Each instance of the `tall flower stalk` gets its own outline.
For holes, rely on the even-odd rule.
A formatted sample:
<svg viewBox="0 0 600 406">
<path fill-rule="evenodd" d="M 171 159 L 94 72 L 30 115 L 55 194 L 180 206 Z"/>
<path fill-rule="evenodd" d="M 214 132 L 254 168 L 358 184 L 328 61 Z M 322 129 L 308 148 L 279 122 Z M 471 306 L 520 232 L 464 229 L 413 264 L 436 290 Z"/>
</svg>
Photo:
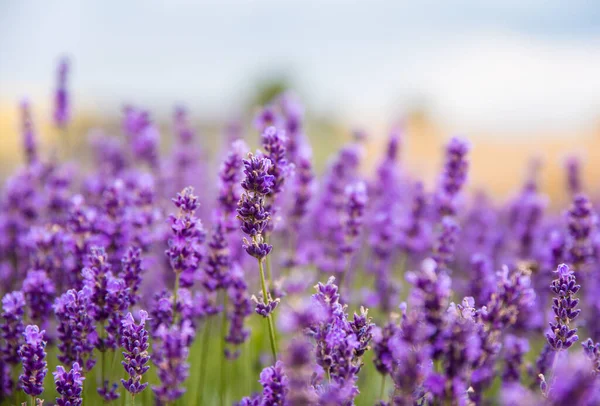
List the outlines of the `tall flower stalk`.
<svg viewBox="0 0 600 406">
<path fill-rule="evenodd" d="M 265 199 L 275 184 L 275 176 L 270 174 L 272 163 L 268 158 L 256 156 L 249 152 L 248 158 L 244 160 L 244 171 L 245 177 L 241 184 L 244 191 L 238 204 L 238 217 L 242 223 L 241 230 L 252 239 L 250 240 L 244 239 L 244 247 L 247 253 L 256 258 L 258 262 L 262 294 L 262 298 L 256 300 L 257 304 L 256 311 L 266 319 L 268 325 L 272 355 L 277 360 L 277 350 L 274 326 L 271 313 L 277 305 L 278 299 L 272 300 L 271 296 L 266 284 L 266 280 L 263 263 L 266 257 L 272 251 L 272 246 L 264 242 L 263 234 L 268 224 L 270 217 L 270 213 L 265 206 Z"/>
</svg>

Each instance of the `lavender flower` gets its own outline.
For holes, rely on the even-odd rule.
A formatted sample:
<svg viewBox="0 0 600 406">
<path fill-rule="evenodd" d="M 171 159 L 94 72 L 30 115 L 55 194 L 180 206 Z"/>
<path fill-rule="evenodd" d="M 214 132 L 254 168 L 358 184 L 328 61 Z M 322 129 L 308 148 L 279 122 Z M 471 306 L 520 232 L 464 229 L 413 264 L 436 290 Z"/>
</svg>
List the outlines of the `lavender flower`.
<svg viewBox="0 0 600 406">
<path fill-rule="evenodd" d="M 553 304 L 552 308 L 555 315 L 555 321 L 549 323 L 551 330 L 546 336 L 549 344 L 557 351 L 571 347 L 578 339 L 576 328 L 571 328 L 570 324 L 577 318 L 581 310 L 576 308 L 580 301 L 573 296 L 580 290 L 580 285 L 576 285 L 576 279 L 575 275 L 566 264 L 560 264 L 557 270 L 558 278 L 552 282 L 551 289 L 556 296 L 553 300 Z"/>
<path fill-rule="evenodd" d="M 27 164 L 30 165 L 38 161 L 38 148 L 34 126 L 29 102 L 25 100 L 21 102 L 21 116 L 22 134 L 22 138 L 25 154 Z"/>
<path fill-rule="evenodd" d="M 504 384 L 519 382 L 521 374 L 519 369 L 522 367 L 524 355 L 529 351 L 529 344 L 527 339 L 514 336 L 515 335 L 506 335 L 504 342 L 504 351 L 505 367 L 502 378 L 503 378 Z"/>
<path fill-rule="evenodd" d="M 242 140 L 237 140 L 232 143 L 230 150 L 219 171 L 219 186 L 218 199 L 220 210 L 220 214 L 223 216 L 227 226 L 228 233 L 237 228 L 233 221 L 241 194 L 240 189 L 240 183 L 242 179 L 243 153 L 249 149 Z"/>
<path fill-rule="evenodd" d="M 238 204 L 238 217 L 242 222 L 242 231 L 249 236 L 254 239 L 261 236 L 267 225 L 269 219 L 270 213 L 266 210 L 264 200 L 271 191 L 275 180 L 274 176 L 269 174 L 272 167 L 271 161 L 267 158 L 258 157 L 248 153 L 248 159 L 243 161 L 244 167 L 245 178 L 242 182 L 242 186 L 245 191 Z M 250 255 L 255 256 L 254 253 L 262 251 L 259 249 L 260 241 L 260 237 L 258 241 L 248 245 L 246 249 Z M 258 259 L 264 258 L 266 255 L 257 257 Z"/>
<path fill-rule="evenodd" d="M 23 366 L 23 373 L 18 377 L 22 388 L 25 393 L 33 397 L 39 396 L 43 391 L 43 381 L 47 373 L 46 352 L 45 353 L 46 342 L 44 339 L 45 331 L 40 331 L 38 326 L 32 325 L 28 325 L 24 331 L 25 342 L 18 350 Z"/>
<path fill-rule="evenodd" d="M 171 267 L 177 276 L 181 287 L 190 287 L 193 285 L 196 273 L 203 259 L 203 251 L 201 246 L 205 239 L 206 235 L 200 220 L 196 218 L 195 213 L 198 207 L 198 197 L 193 194 L 193 188 L 187 187 L 172 200 L 180 212 L 176 215 L 171 215 L 169 219 L 172 235 L 168 242 L 169 247 L 166 251 L 166 255 L 170 262 Z"/>
<path fill-rule="evenodd" d="M 134 306 L 140 300 L 139 289 L 142 282 L 142 275 L 143 271 L 141 258 L 141 250 L 138 248 L 130 247 L 121 261 L 121 271 L 118 276 L 125 281 L 125 287 L 129 289 L 129 296 L 128 301 L 131 306 Z"/>
<path fill-rule="evenodd" d="M 60 61 L 57 76 L 57 86 L 55 94 L 54 107 L 54 116 L 53 116 L 55 125 L 60 128 L 64 128 L 67 124 L 70 118 L 70 109 L 69 96 L 67 90 L 67 81 L 69 70 L 69 60 L 65 58 Z"/>
<path fill-rule="evenodd" d="M 342 253 L 349 257 L 357 250 L 356 242 L 360 234 L 367 199 L 366 185 L 362 182 L 358 182 L 348 186 L 345 191 L 347 200 L 346 205 L 346 217 L 344 223 L 344 230 L 346 243 L 342 248 Z"/>
<path fill-rule="evenodd" d="M 418 253 L 424 251 L 429 242 L 429 232 L 427 220 L 427 200 L 423 183 L 417 181 L 413 188 L 412 203 L 409 220 L 403 231 L 403 235 L 401 241 L 401 245 L 404 250 L 409 253 Z"/>
<path fill-rule="evenodd" d="M 284 183 L 291 173 L 293 169 L 293 165 L 289 163 L 286 158 L 286 140 L 285 133 L 275 127 L 271 126 L 266 128 L 262 134 L 262 143 L 265 153 L 265 157 L 269 159 L 272 164 L 268 170 L 268 174 L 273 176 L 273 185 L 267 194 L 271 204 L 272 204 L 278 194 L 282 192 Z"/>
<path fill-rule="evenodd" d="M 244 398 L 238 405 L 251 405 L 255 403 L 261 406 L 265 405 L 281 406 L 288 405 L 286 397 L 288 390 L 288 380 L 284 373 L 282 361 L 277 361 L 275 365 L 266 368 L 261 372 L 259 381 L 263 387 L 262 395 L 254 398 Z"/>
<path fill-rule="evenodd" d="M 378 329 L 374 335 L 374 347 L 373 345 L 374 356 L 373 361 L 378 372 L 383 375 L 388 375 L 393 371 L 394 365 L 394 361 L 391 348 L 390 347 L 390 339 L 400 332 L 400 328 L 395 320 L 391 320 L 382 328 Z"/>
<path fill-rule="evenodd" d="M 460 228 L 456 221 L 451 217 L 446 216 L 441 221 L 441 228 L 434 247 L 434 258 L 437 263 L 437 271 L 447 271 L 449 268 L 449 264 L 454 260 L 454 254 Z"/>
<path fill-rule="evenodd" d="M 308 340 L 298 338 L 292 340 L 288 346 L 285 353 L 284 370 L 285 377 L 287 377 L 287 384 L 286 403 L 290 406 L 298 406 L 311 405 L 316 403 L 317 397 L 315 389 L 311 384 L 314 368 L 314 349 L 312 345 Z"/>
<path fill-rule="evenodd" d="M 142 375 L 150 368 L 147 364 L 150 359 L 148 351 L 149 346 L 148 341 L 148 332 L 145 328 L 145 323 L 148 317 L 148 313 L 142 310 L 139 314 L 140 316 L 140 323 L 136 325 L 132 314 L 128 313 L 126 317 L 122 320 L 123 331 L 122 333 L 121 344 L 124 350 L 123 354 L 125 358 L 122 364 L 129 376 L 127 380 L 121 378 L 121 382 L 126 390 L 130 392 L 134 396 L 144 390 L 148 385 L 148 383 L 141 383 Z"/>
<path fill-rule="evenodd" d="M 208 246 L 209 250 L 206 262 L 203 283 L 205 287 L 210 293 L 221 289 L 226 289 L 229 283 L 229 274 L 231 265 L 231 261 L 226 232 L 226 226 L 223 218 L 219 216 L 216 221 Z"/>
<path fill-rule="evenodd" d="M 58 358 L 61 362 L 68 365 L 76 362 L 88 371 L 96 364 L 93 355 L 93 350 L 98 342 L 98 338 L 95 329 L 93 315 L 94 308 L 91 301 L 92 293 L 88 286 L 79 291 L 70 290 L 57 298 L 54 304 L 54 311 L 58 321 L 59 325 L 57 329 L 59 338 L 58 343 L 58 348 L 60 351 Z"/>
<path fill-rule="evenodd" d="M 76 361 L 73 365 L 71 370 L 66 371 L 64 367 L 59 365 L 54 373 L 53 373 L 56 389 L 60 397 L 56 398 L 56 402 L 57 406 L 81 406 L 83 401 L 83 382 L 85 378 L 83 375 L 83 371 L 79 364 Z"/>
<path fill-rule="evenodd" d="M 234 264 L 233 268 L 230 275 L 230 283 L 227 289 L 227 294 L 231 303 L 231 309 L 228 314 L 229 324 L 229 329 L 225 339 L 227 343 L 238 346 L 244 343 L 250 337 L 250 331 L 244 327 L 244 320 L 252 313 L 251 304 L 247 292 L 248 288 L 242 272 L 238 264 Z M 230 358 L 236 357 L 238 354 L 229 352 Z"/>
<path fill-rule="evenodd" d="M 54 283 L 48 277 L 45 271 L 40 270 L 36 271 L 29 271 L 23 283 L 22 291 L 28 307 L 29 315 L 31 320 L 43 326 L 46 323 L 51 312 L 55 291 Z"/>
<path fill-rule="evenodd" d="M 592 361 L 593 367 L 593 371 L 596 375 L 600 373 L 600 343 L 594 343 L 591 338 L 587 338 L 589 339 L 582 343 L 582 346 L 587 357 Z"/>
<path fill-rule="evenodd" d="M 468 163 L 466 156 L 469 150 L 469 145 L 464 141 L 457 138 L 452 138 L 446 148 L 444 171 L 441 177 L 439 187 L 436 196 L 437 209 L 439 217 L 448 216 L 452 216 L 456 214 L 456 197 L 462 188 L 466 180 L 468 168 Z"/>
<path fill-rule="evenodd" d="M 24 310 L 26 302 L 22 291 L 15 291 L 5 295 L 2 300 L 2 323 L 0 327 L 1 336 L 3 341 L 2 352 L 2 360 L 7 363 L 13 365 L 19 363 L 18 351 L 22 342 L 24 329 L 23 320 Z"/>
<path fill-rule="evenodd" d="M 573 204 L 567 214 L 567 222 L 570 239 L 570 247 L 569 251 L 570 257 L 570 261 L 575 271 L 581 271 L 586 264 L 591 260 L 593 253 L 593 249 L 591 237 L 595 231 L 597 220 L 590 201 L 583 195 L 579 195 L 574 198 Z"/>
<path fill-rule="evenodd" d="M 189 365 L 187 362 L 189 351 L 189 347 L 194 337 L 194 332 L 189 321 L 185 320 L 181 325 L 174 325 L 168 328 L 164 325 L 160 326 L 157 332 L 157 339 L 153 346 L 153 361 L 157 369 L 157 374 L 161 384 L 152 387 L 157 398 L 162 402 L 171 402 L 179 398 L 184 394 L 186 389 L 182 386 L 186 380 L 189 374 Z"/>
</svg>

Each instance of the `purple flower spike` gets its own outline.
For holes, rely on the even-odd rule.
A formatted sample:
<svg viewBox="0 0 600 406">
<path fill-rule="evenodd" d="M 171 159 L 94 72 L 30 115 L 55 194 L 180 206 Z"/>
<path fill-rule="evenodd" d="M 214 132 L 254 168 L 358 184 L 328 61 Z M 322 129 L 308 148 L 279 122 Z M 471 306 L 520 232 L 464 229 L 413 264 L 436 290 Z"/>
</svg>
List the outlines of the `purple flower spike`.
<svg viewBox="0 0 600 406">
<path fill-rule="evenodd" d="M 230 151 L 221 166 L 219 173 L 219 191 L 218 200 L 221 214 L 223 215 L 228 233 L 237 229 L 237 224 L 233 224 L 236 213 L 236 209 L 241 195 L 240 184 L 243 174 L 242 170 L 243 164 L 243 157 L 248 148 L 243 140 L 237 140 L 232 143 Z"/>
<path fill-rule="evenodd" d="M 46 353 L 45 351 L 46 343 L 44 340 L 45 331 L 40 331 L 38 326 L 32 325 L 28 325 L 24 331 L 25 343 L 19 348 L 19 354 L 23 367 L 23 372 L 19 378 L 20 383 L 23 390 L 26 394 L 35 397 L 39 396 L 43 391 L 43 381 L 47 373 Z"/>
<path fill-rule="evenodd" d="M 4 343 L 2 347 L 2 358 L 4 362 L 13 365 L 19 362 L 18 350 L 23 340 L 23 333 L 24 329 L 23 320 L 24 310 L 26 302 L 22 291 L 15 291 L 5 295 L 2 300 L 2 323 L 0 327 L 0 334 Z"/>
<path fill-rule="evenodd" d="M 458 138 L 452 138 L 446 148 L 446 152 L 444 168 L 436 198 L 438 214 L 441 217 L 449 215 L 452 216 L 456 214 L 455 199 L 462 188 L 467 178 L 468 164 L 466 156 L 470 148 L 468 143 Z"/>
<path fill-rule="evenodd" d="M 434 247 L 434 258 L 437 263 L 437 270 L 448 270 L 451 263 L 454 259 L 455 248 L 458 238 L 458 233 L 460 232 L 460 228 L 457 222 L 451 217 L 446 216 L 441 220 L 441 228 Z"/>
<path fill-rule="evenodd" d="M 189 365 L 187 362 L 189 351 L 189 347 L 194 337 L 194 332 L 189 321 L 185 320 L 181 325 L 175 325 L 168 328 L 163 325 L 160 326 L 157 333 L 158 338 L 154 341 L 153 348 L 153 361 L 156 366 L 160 385 L 151 387 L 159 401 L 166 403 L 171 402 L 181 397 L 185 392 L 183 385 L 189 374 Z"/>
<path fill-rule="evenodd" d="M 591 338 L 587 338 L 589 339 L 582 343 L 583 348 L 586 355 L 592 362 L 593 366 L 593 372 L 596 374 L 600 374 L 600 343 L 594 343 Z"/>
<path fill-rule="evenodd" d="M 37 142 L 30 105 L 27 100 L 23 100 L 20 107 L 21 111 L 22 140 L 27 164 L 30 165 L 38 161 L 38 147 Z"/>
<path fill-rule="evenodd" d="M 198 197 L 193 194 L 193 188 L 187 187 L 172 200 L 180 212 L 176 215 L 171 215 L 168 221 L 171 227 L 172 235 L 168 242 L 169 247 L 166 251 L 166 255 L 170 262 L 172 268 L 175 273 L 180 275 L 180 286 L 186 288 L 190 287 L 193 285 L 197 271 L 204 256 L 202 244 L 205 242 L 206 235 L 201 222 L 196 216 L 195 213 L 199 206 Z"/>
<path fill-rule="evenodd" d="M 138 293 L 142 280 L 142 275 L 143 271 L 141 258 L 141 250 L 138 248 L 130 247 L 121 261 L 121 270 L 119 277 L 124 280 L 126 286 L 129 290 L 129 301 L 131 306 L 133 306 L 141 299 Z"/>
<path fill-rule="evenodd" d="M 356 243 L 360 234 L 361 229 L 363 222 L 365 209 L 367 202 L 367 194 L 365 182 L 357 182 L 347 186 L 345 193 L 346 193 L 346 217 L 344 223 L 344 230 L 346 243 L 342 248 L 342 253 L 349 257 L 357 250 Z"/>
<path fill-rule="evenodd" d="M 579 291 L 581 285 L 577 285 L 575 275 L 566 264 L 560 264 L 557 270 L 558 278 L 552 281 L 551 290 L 556 296 L 553 300 L 552 309 L 555 315 L 555 321 L 549 323 L 551 330 L 546 336 L 549 344 L 557 351 L 570 348 L 574 342 L 578 341 L 577 328 L 571 328 L 571 324 L 578 316 L 581 310 L 577 308 L 580 300 L 573 296 Z"/>
<path fill-rule="evenodd" d="M 22 289 L 28 308 L 30 319 L 41 325 L 45 324 L 51 312 L 55 291 L 54 283 L 49 278 L 45 271 L 39 270 L 37 271 L 29 271 L 24 281 Z"/>
<path fill-rule="evenodd" d="M 61 362 L 68 365 L 76 362 L 88 371 L 94 366 L 95 361 L 92 357 L 93 351 L 98 341 L 94 325 L 94 320 L 92 315 L 93 307 L 91 300 L 92 292 L 88 287 L 84 287 L 81 291 L 69 290 L 57 299 L 54 304 L 54 312 L 59 323 L 58 328 L 58 347 L 60 351 L 58 358 Z"/>
<path fill-rule="evenodd" d="M 597 217 L 593 210 L 592 205 L 588 198 L 583 195 L 577 195 L 574 199 L 573 203 L 567 214 L 567 224 L 570 237 L 570 261 L 575 271 L 581 271 L 584 266 L 591 261 L 593 255 L 592 236 L 596 229 L 597 221 Z"/>
<path fill-rule="evenodd" d="M 83 375 L 83 370 L 77 362 L 73 364 L 71 371 L 66 371 L 63 366 L 57 366 L 56 371 L 53 373 L 56 389 L 60 397 L 56 398 L 56 406 L 81 406 L 83 401 L 82 395 L 83 389 L 83 382 L 85 379 Z"/>
<path fill-rule="evenodd" d="M 277 361 L 275 365 L 264 369 L 261 373 L 259 381 L 263 387 L 262 400 L 263 405 L 283 406 L 286 405 L 286 395 L 288 391 L 288 382 L 283 370 L 283 364 L 281 361 Z"/>
<path fill-rule="evenodd" d="M 249 152 L 247 159 L 243 161 L 245 178 L 242 182 L 242 186 L 245 191 L 242 195 L 237 208 L 238 217 L 242 223 L 241 230 L 253 239 L 250 241 L 245 241 L 244 248 L 248 254 L 262 260 L 270 253 L 272 247 L 262 241 L 262 235 L 266 228 L 270 218 L 270 214 L 265 205 L 265 198 L 270 193 L 274 185 L 275 177 L 269 174 L 272 167 L 271 161 L 267 158 L 255 156 Z"/>
<path fill-rule="evenodd" d="M 293 169 L 293 165 L 289 163 L 286 158 L 286 139 L 285 132 L 272 126 L 266 128 L 262 135 L 262 143 L 266 157 L 273 163 L 269 169 L 268 173 L 273 176 L 273 185 L 270 192 L 268 194 L 272 202 L 276 196 L 282 192 L 285 181 L 291 174 Z"/>
<path fill-rule="evenodd" d="M 124 350 L 123 354 L 125 358 L 122 364 L 129 376 L 128 380 L 122 379 L 121 382 L 126 390 L 135 395 L 143 391 L 148 385 L 148 383 L 141 383 L 142 376 L 149 368 L 148 362 L 150 358 L 148 351 L 148 332 L 145 328 L 145 323 L 148 317 L 148 313 L 142 310 L 139 314 L 140 316 L 140 323 L 136 325 L 133 317 L 130 312 L 122 321 L 123 332 L 122 333 L 121 344 Z"/>
<path fill-rule="evenodd" d="M 504 342 L 504 347 L 505 369 L 502 376 L 505 384 L 519 382 L 521 374 L 520 369 L 522 365 L 524 356 L 529 350 L 529 343 L 527 339 L 514 336 L 515 335 L 507 335 Z"/>
<path fill-rule="evenodd" d="M 70 118 L 70 107 L 67 89 L 67 82 L 69 71 L 69 61 L 67 58 L 63 58 L 59 64 L 57 75 L 57 86 L 55 94 L 54 107 L 54 122 L 57 127 L 63 128 L 67 125 Z"/>
</svg>

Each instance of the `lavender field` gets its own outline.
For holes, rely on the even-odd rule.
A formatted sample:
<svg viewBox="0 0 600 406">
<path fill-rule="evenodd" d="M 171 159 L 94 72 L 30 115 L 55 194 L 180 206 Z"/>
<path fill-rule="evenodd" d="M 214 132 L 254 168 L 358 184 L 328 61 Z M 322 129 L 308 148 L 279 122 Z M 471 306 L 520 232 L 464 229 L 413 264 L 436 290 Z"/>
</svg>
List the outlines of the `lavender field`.
<svg viewBox="0 0 600 406">
<path fill-rule="evenodd" d="M 460 137 L 450 138 L 442 151 L 443 163 L 433 187 L 403 166 L 405 133 L 402 126 L 393 127 L 373 166 L 364 172 L 366 135 L 362 132 L 347 135 L 346 144 L 331 156 L 323 174 L 316 170 L 312 152 L 327 146 L 309 143 L 303 103 L 293 93 L 283 92 L 261 107 L 253 120 L 224 128 L 215 153 L 206 148 L 193 123 L 193 113 L 176 106 L 168 132 L 161 131 L 150 112 L 133 104 L 123 108 L 119 130 L 93 133 L 83 151 L 71 148 L 69 141 L 86 135 L 72 133 L 73 107 L 69 85 L 70 65 L 66 59 L 59 64 L 54 93 L 53 125 L 63 136 L 58 144 L 42 150 L 34 103 L 24 100 L 18 108 L 23 161 L 4 182 L 0 194 L 0 272 L 3 282 L 0 321 L 0 397 L 3 405 L 290 405 L 600 405 L 600 296 L 600 233 L 593 201 L 597 196 L 582 186 L 581 162 L 573 157 L 565 166 L 563 195 L 570 196 L 568 207 L 555 207 L 538 184 L 541 167 L 533 163 L 515 193 L 496 200 L 483 191 L 467 192 L 472 144 Z M 163 139 L 170 140 L 171 148 L 161 148 Z"/>
</svg>

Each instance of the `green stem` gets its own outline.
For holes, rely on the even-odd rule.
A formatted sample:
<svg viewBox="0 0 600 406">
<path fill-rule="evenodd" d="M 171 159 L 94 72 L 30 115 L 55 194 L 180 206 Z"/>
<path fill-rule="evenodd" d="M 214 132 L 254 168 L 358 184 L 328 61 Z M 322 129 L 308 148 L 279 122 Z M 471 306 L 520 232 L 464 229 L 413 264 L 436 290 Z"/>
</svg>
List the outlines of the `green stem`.
<svg viewBox="0 0 600 406">
<path fill-rule="evenodd" d="M 274 287 L 273 278 L 271 270 L 271 263 L 270 256 L 266 256 L 266 271 L 267 277 L 269 284 L 269 290 L 272 290 Z M 266 234 L 265 237 L 265 243 L 269 245 L 269 238 Z"/>
<path fill-rule="evenodd" d="M 226 402 L 226 387 L 225 378 L 226 367 L 225 346 L 225 340 L 227 324 L 227 314 L 226 310 L 227 306 L 227 292 L 223 292 L 223 310 L 221 326 L 221 335 L 220 339 L 221 343 L 221 361 L 220 392 L 220 396 L 221 406 L 224 406 Z"/>
<path fill-rule="evenodd" d="M 386 381 L 386 374 L 382 374 L 382 377 L 380 391 L 380 397 L 379 395 L 380 400 L 383 400 L 384 398 L 385 389 Z"/>
<path fill-rule="evenodd" d="M 208 363 L 208 354 L 210 325 L 212 318 L 209 318 L 206 322 L 204 328 L 202 340 L 201 361 L 200 360 L 199 385 L 200 390 L 199 401 L 199 405 L 202 405 L 204 390 L 204 383 L 205 378 L 206 366 Z"/>
<path fill-rule="evenodd" d="M 131 400 L 130 404 L 131 406 L 135 406 L 135 394 L 131 393 Z"/>
<path fill-rule="evenodd" d="M 180 272 L 176 272 L 175 285 L 174 284 L 173 299 L 173 324 L 176 324 L 178 320 L 177 310 L 178 292 L 180 280 Z"/>
<path fill-rule="evenodd" d="M 32 395 L 31 398 L 31 404 L 32 406 L 36 406 L 36 397 Z"/>
<path fill-rule="evenodd" d="M 270 341 L 273 357 L 276 362 L 277 359 L 277 351 L 275 333 L 274 326 L 272 320 L 271 313 L 267 317 L 267 322 L 269 330 Z M 262 260 L 260 259 L 258 260 L 259 266 L 259 270 L 260 274 L 262 291 L 264 300 L 267 305 L 271 302 L 266 286 L 265 277 Z"/>
</svg>

